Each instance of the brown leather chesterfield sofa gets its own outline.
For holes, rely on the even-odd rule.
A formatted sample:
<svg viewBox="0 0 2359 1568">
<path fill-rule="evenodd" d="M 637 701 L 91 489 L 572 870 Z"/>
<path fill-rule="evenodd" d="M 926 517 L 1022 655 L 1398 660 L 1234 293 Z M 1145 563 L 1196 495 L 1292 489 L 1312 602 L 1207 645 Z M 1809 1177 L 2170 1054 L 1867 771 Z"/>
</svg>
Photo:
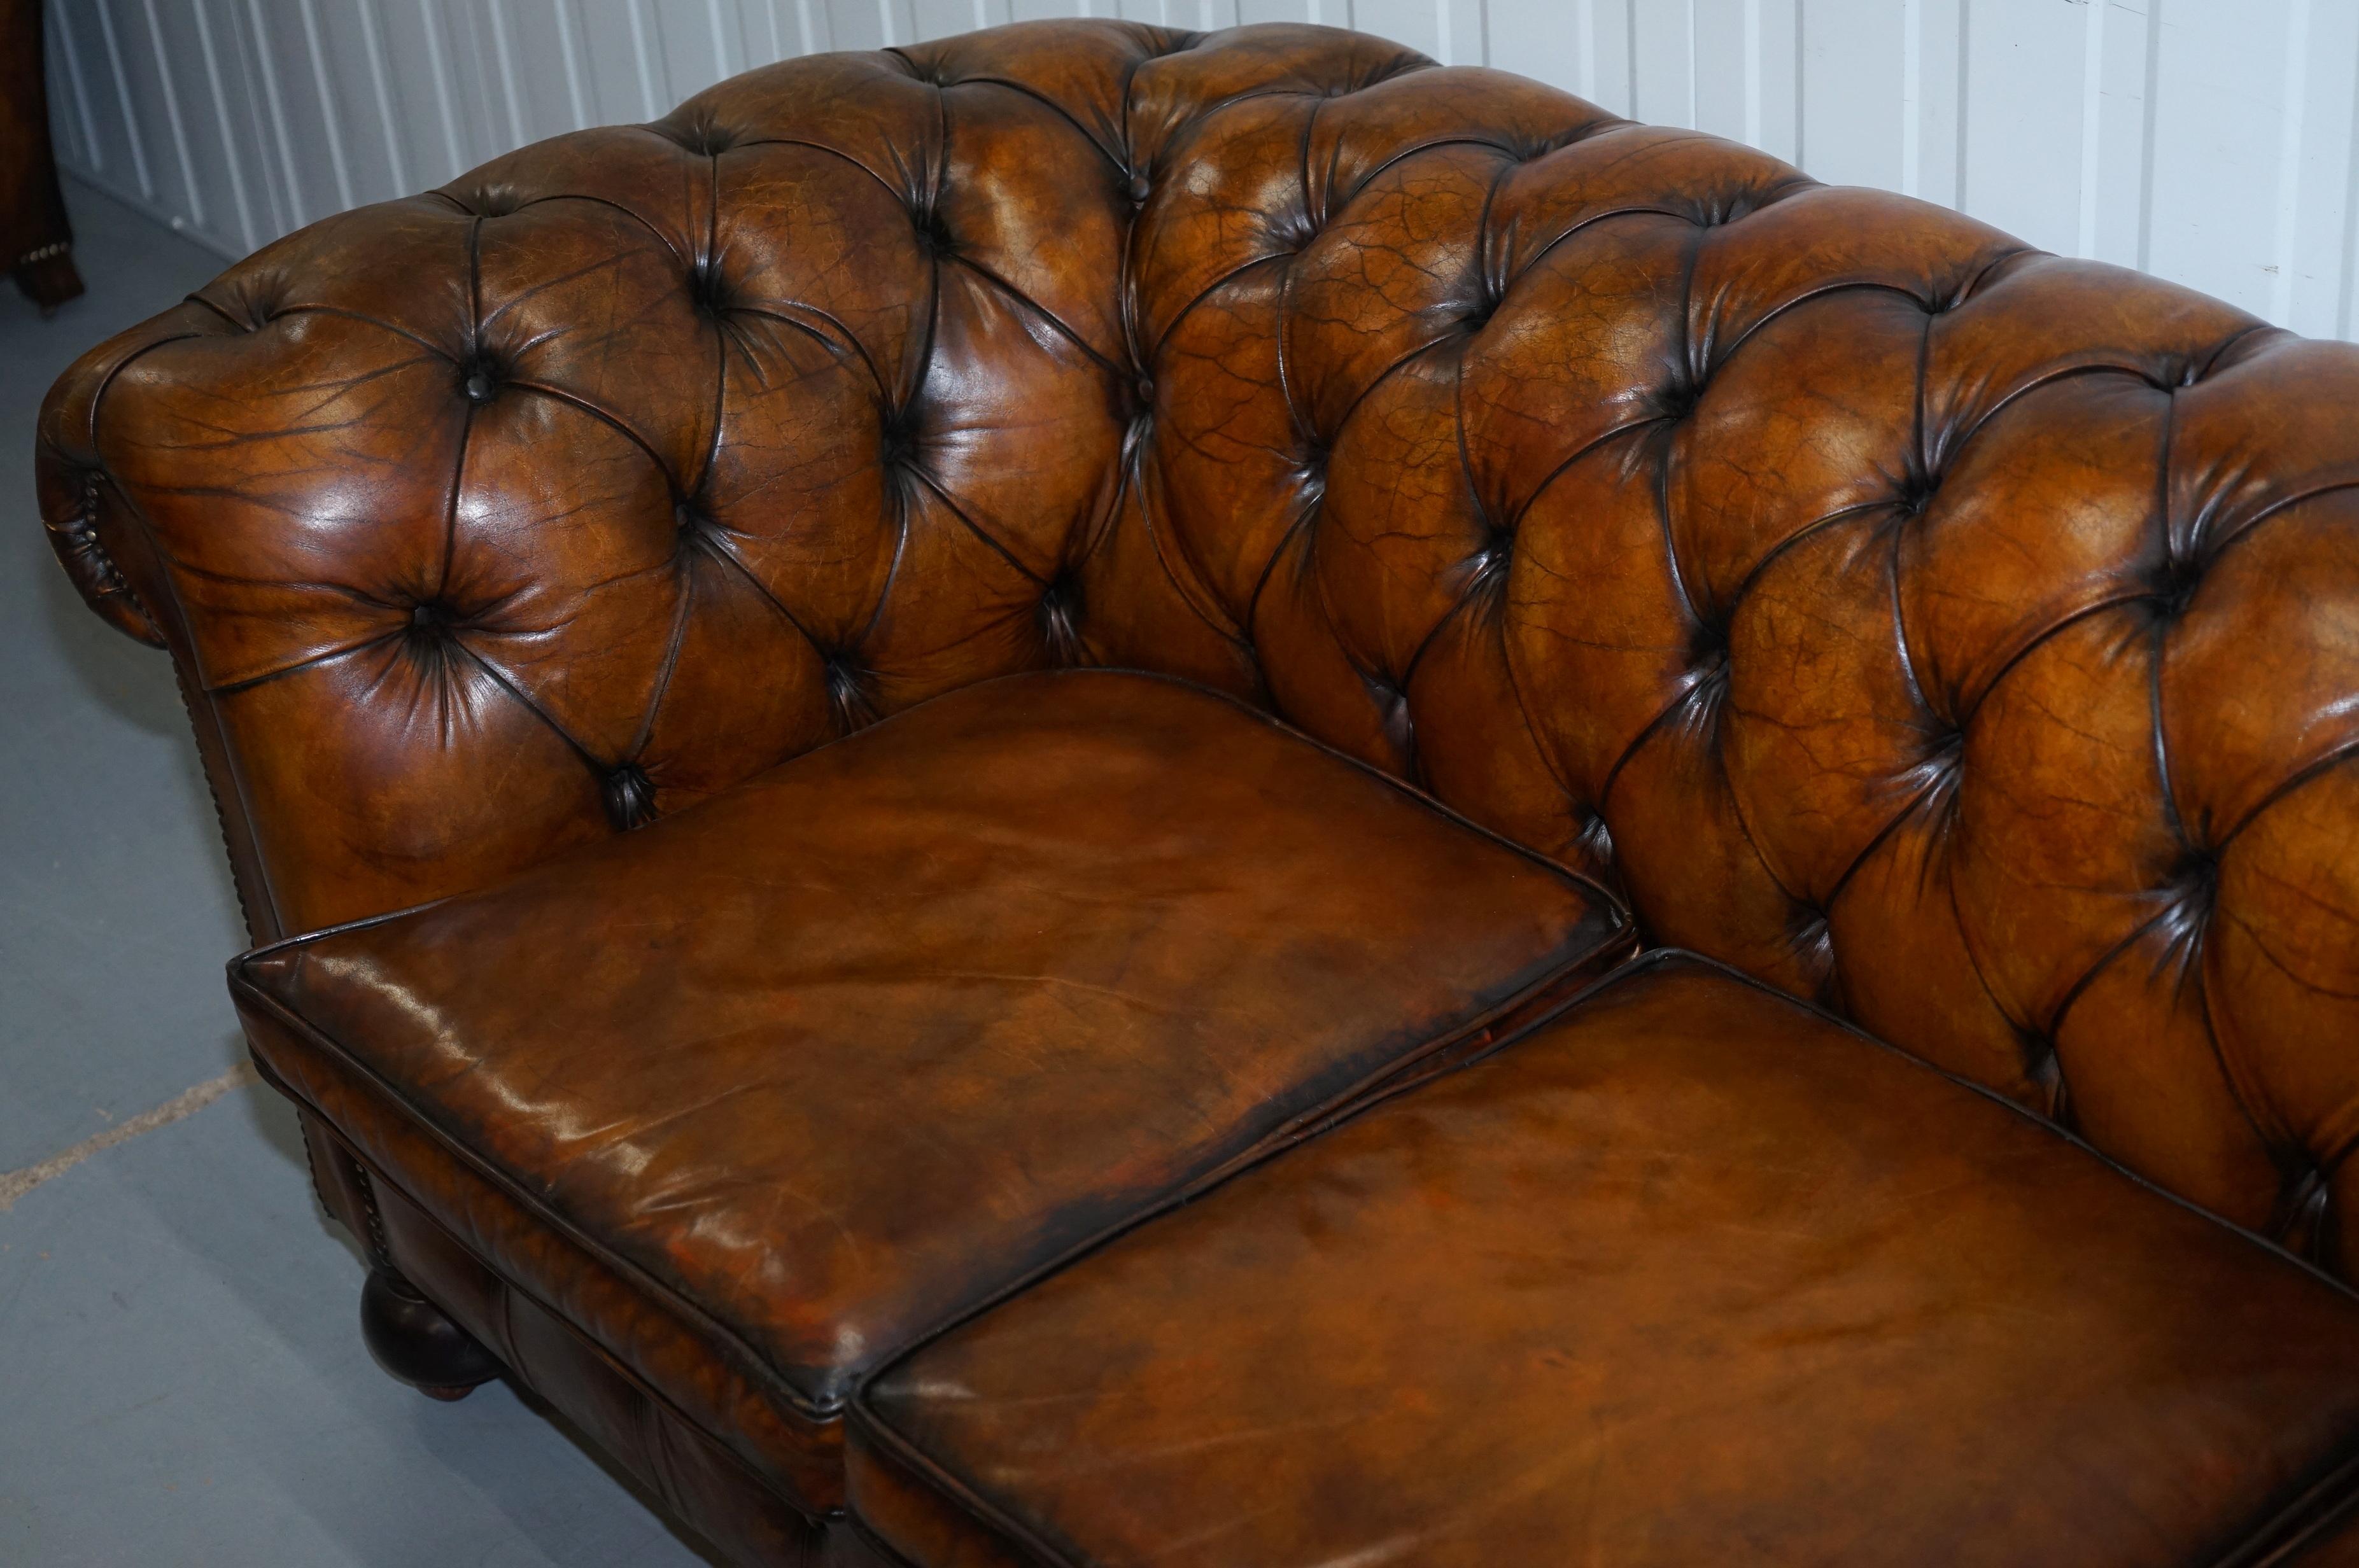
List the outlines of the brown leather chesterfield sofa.
<svg viewBox="0 0 2359 1568">
<path fill-rule="evenodd" d="M 365 1330 L 391 1371 L 446 1397 L 501 1371 L 538 1391 L 744 1562 L 953 1564 L 2354 1564 L 2359 1481 L 2359 349 L 2302 341 L 2182 288 L 2042 254 L 1943 210 L 1814 183 L 1768 157 L 1336 30 L 1068 23 L 788 63 L 716 86 L 656 125 L 582 132 L 288 237 L 79 363 L 44 413 L 41 505 L 60 557 L 101 615 L 173 654 L 258 946 L 230 970 L 257 1063 L 299 1106 L 321 1198 L 366 1242 Z"/>
</svg>

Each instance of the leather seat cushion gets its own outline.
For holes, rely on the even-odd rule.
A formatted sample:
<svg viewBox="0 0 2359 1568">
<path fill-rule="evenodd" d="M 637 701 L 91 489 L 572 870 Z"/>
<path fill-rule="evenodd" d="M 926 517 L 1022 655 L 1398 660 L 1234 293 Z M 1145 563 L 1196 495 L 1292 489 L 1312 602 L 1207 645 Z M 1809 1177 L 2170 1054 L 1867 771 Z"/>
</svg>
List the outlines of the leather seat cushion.
<svg viewBox="0 0 2359 1568">
<path fill-rule="evenodd" d="M 853 1380 L 923 1333 L 1305 1126 L 1429 1054 L 1465 1048 L 1517 1011 L 1603 968 L 1628 950 L 1625 917 L 1593 887 L 1227 699 L 1155 676 L 1071 671 L 990 681 L 920 705 L 677 816 L 549 863 L 499 887 L 258 950 L 233 976 L 266 1065 L 299 1092 L 352 1075 L 568 1241 L 558 1249 L 511 1238 L 488 1262 L 533 1289 L 556 1257 L 588 1258 L 665 1303 L 808 1430 L 832 1422 Z M 422 1205 L 455 1188 L 446 1175 L 393 1173 Z M 353 1129 L 364 1149 L 393 1147 L 375 1129 Z M 457 1235 L 495 1232 L 449 1216 Z"/>
<path fill-rule="evenodd" d="M 2359 1434 L 2359 1301 L 2301 1263 L 2155 1191 L 2022 1112 L 1732 973 L 1671 954 L 1636 963 L 1529 1036 L 1375 1107 L 1133 1232 L 880 1371 L 856 1401 L 850 1478 L 853 1511 L 912 1563 L 1309 1566 L 1314 1564 L 2004 1564 L 2015 1568 L 2251 1563 L 2332 1514 Z M 959 1527 L 962 1507 L 995 1524 Z"/>
</svg>

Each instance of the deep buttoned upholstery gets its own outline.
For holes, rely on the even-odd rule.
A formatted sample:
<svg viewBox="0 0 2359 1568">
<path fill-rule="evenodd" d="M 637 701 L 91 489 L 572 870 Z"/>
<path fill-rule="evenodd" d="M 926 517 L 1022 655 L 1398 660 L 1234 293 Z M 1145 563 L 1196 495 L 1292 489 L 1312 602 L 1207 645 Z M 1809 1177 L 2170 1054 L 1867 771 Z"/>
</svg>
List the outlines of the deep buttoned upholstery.
<svg viewBox="0 0 2359 1568">
<path fill-rule="evenodd" d="M 2156 1180 L 2325 1256 L 2345 1226 L 2336 1182 L 2358 1123 L 2359 862 L 2356 350 L 2296 340 L 2184 289 L 2038 254 L 1965 219 L 1898 198 L 1818 187 L 1772 158 L 1709 137 L 1625 124 L 1559 92 L 1325 29 L 1266 27 L 1206 38 L 1123 25 L 1052 24 L 775 67 L 714 87 L 654 126 L 590 131 L 522 149 L 433 194 L 316 224 L 95 352 L 59 384 L 42 429 L 44 511 L 69 566 L 119 624 L 173 643 L 217 747 L 256 933 L 300 930 L 472 886 L 700 797 L 870 719 L 992 674 L 1096 662 L 1156 667 L 1244 695 L 1527 843 L 1615 881 L 1657 936 L 1726 959 L 2072 1123 Z"/>
<path fill-rule="evenodd" d="M 287 238 L 85 358 L 52 392 L 39 435 L 42 513 L 61 561 L 102 615 L 173 653 L 257 940 L 477 889 L 678 812 L 829 741 L 995 676 L 1103 665 L 1153 670 L 1237 697 L 1617 892 L 1649 939 L 1720 959 L 2054 1119 L 2158 1184 L 2343 1273 L 2359 1254 L 2359 348 L 2304 341 L 2184 288 L 2039 253 L 1962 216 L 1895 196 L 1822 187 L 1769 157 L 1698 134 L 1631 124 L 1564 93 L 1328 28 L 1261 26 L 1212 34 L 1078 21 L 1017 26 L 901 49 L 801 59 L 720 83 L 654 124 L 584 131 L 518 150 L 428 195 L 349 212 Z M 367 1224 L 334 1129 L 310 1122 L 329 1202 Z"/>
</svg>

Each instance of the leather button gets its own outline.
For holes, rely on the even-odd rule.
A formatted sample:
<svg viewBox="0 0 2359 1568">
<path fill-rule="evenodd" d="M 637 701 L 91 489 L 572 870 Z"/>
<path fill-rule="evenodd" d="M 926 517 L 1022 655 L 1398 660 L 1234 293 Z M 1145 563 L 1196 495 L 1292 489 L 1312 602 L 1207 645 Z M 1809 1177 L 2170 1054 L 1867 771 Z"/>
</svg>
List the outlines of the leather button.
<svg viewBox="0 0 2359 1568">
<path fill-rule="evenodd" d="M 602 793 L 610 821 L 618 831 L 628 831 L 650 822 L 655 816 L 652 783 L 644 770 L 636 762 L 627 762 L 611 771 L 603 781 Z"/>
<path fill-rule="evenodd" d="M 1143 206 L 1147 200 L 1151 193 L 1151 185 L 1147 175 L 1143 171 L 1133 176 L 1128 183 L 1127 194 L 1134 206 Z"/>
<path fill-rule="evenodd" d="M 917 231 L 921 247 L 929 254 L 938 256 L 948 256 L 955 253 L 956 243 L 939 208 L 929 206 L 911 212 L 911 221 Z"/>
<path fill-rule="evenodd" d="M 861 671 L 845 656 L 839 654 L 824 658 L 824 678 L 828 700 L 841 723 L 848 730 L 856 730 L 874 720 L 877 716 L 864 688 Z"/>
<path fill-rule="evenodd" d="M 1061 665 L 1077 662 L 1082 652 L 1079 629 L 1082 605 L 1078 585 L 1069 579 L 1061 578 L 1049 585 L 1038 610 L 1042 635 L 1050 651 Z"/>
<path fill-rule="evenodd" d="M 914 411 L 905 408 L 887 416 L 880 431 L 880 462 L 889 470 L 901 467 L 914 461 L 918 451 L 918 437 Z"/>
<path fill-rule="evenodd" d="M 2192 559 L 2173 554 L 2155 575 L 2148 592 L 2167 614 L 2175 616 L 2184 612 L 2199 589 L 2204 574 L 2201 564 Z"/>
<path fill-rule="evenodd" d="M 401 644 L 411 656 L 429 663 L 441 661 L 452 651 L 457 617 L 450 606 L 438 601 L 428 601 L 414 605 L 399 635 Z"/>
<path fill-rule="evenodd" d="M 700 310 L 708 315 L 719 315 L 727 308 L 725 291 L 719 275 L 719 268 L 712 259 L 698 262 L 689 278 L 689 287 Z"/>
</svg>

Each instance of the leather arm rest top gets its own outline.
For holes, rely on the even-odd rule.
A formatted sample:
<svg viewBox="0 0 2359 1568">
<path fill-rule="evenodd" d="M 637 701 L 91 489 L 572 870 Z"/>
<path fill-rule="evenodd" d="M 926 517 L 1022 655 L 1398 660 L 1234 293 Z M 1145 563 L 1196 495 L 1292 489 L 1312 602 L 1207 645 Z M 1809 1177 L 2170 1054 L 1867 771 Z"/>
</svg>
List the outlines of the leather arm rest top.
<svg viewBox="0 0 2359 1568">
<path fill-rule="evenodd" d="M 1776 159 L 1705 135 L 1635 125 L 1553 90 L 1328 28 L 1260 26 L 1212 34 L 1071 21 L 784 63 L 717 85 L 653 124 L 588 130 L 516 151 L 433 193 L 345 213 L 284 239 L 79 362 L 50 395 L 38 436 L 42 514 L 61 559 L 98 611 L 176 660 L 257 939 L 319 927 L 474 887 L 677 809 L 882 716 L 994 675 L 1084 664 L 1145 667 L 1236 695 L 1618 892 L 1653 940 L 1699 949 L 2055 1118 L 2151 1179 L 2342 1270 L 2359 1220 L 2359 348 L 2301 341 L 2184 288 L 2039 253 L 1964 217 L 1891 195 L 1821 187 Z"/>
</svg>

